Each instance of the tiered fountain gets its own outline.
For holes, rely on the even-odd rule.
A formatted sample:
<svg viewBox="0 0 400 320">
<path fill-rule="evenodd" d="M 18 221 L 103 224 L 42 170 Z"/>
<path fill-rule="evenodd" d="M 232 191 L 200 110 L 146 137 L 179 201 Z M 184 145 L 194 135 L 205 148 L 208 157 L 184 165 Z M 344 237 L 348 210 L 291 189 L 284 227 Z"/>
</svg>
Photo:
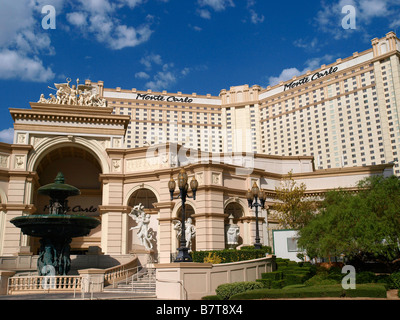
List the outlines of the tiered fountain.
<svg viewBox="0 0 400 320">
<path fill-rule="evenodd" d="M 78 215 L 67 215 L 68 202 L 67 198 L 70 196 L 75 196 L 80 194 L 80 190 L 70 185 L 64 183 L 64 175 L 60 172 L 53 183 L 43 186 L 38 189 L 39 194 L 50 196 L 49 210 L 49 214 L 36 214 L 17 217 L 10 221 L 17 227 L 20 228 L 23 234 L 35 237 L 40 237 L 40 245 L 37 267 L 38 275 L 48 275 L 50 269 L 54 274 L 65 275 L 69 272 L 71 264 L 70 255 L 70 245 L 72 238 L 84 236 L 88 235 L 92 229 L 96 228 L 101 222 L 96 218 Z"/>
</svg>

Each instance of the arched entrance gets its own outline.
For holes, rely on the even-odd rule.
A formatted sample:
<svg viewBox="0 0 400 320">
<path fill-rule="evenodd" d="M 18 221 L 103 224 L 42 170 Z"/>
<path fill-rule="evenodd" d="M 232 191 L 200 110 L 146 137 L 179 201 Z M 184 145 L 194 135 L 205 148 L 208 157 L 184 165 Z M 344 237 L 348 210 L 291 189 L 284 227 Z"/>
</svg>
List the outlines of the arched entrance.
<svg viewBox="0 0 400 320">
<path fill-rule="evenodd" d="M 158 224 L 157 217 L 158 211 L 154 208 L 153 203 L 157 203 L 158 201 L 156 194 L 148 188 L 144 187 L 136 190 L 132 193 L 129 199 L 128 204 L 132 208 L 136 206 L 141 204 L 146 215 L 148 214 L 150 219 L 148 226 L 149 233 L 147 234 L 152 238 L 151 243 L 154 251 L 157 251 L 157 242 Z M 138 231 L 136 228 L 138 224 L 133 218 L 129 218 L 128 225 L 128 252 L 136 252 L 140 251 L 144 249 L 140 242 L 140 240 L 137 235 Z"/>
<path fill-rule="evenodd" d="M 178 248 L 180 245 L 180 236 L 178 239 L 178 232 L 175 227 L 177 224 L 181 223 L 182 219 L 182 206 L 180 206 L 176 212 L 176 217 L 172 218 L 174 219 L 173 223 L 174 231 L 176 232 L 173 232 L 174 236 L 175 246 L 173 247 Z M 194 227 L 195 229 L 196 225 L 196 221 L 194 217 L 193 216 L 195 215 L 195 211 L 191 204 L 186 203 L 185 206 L 185 218 L 187 222 L 189 218 L 191 219 L 191 223 Z M 191 245 L 189 249 L 189 250 L 194 251 L 196 250 L 196 236 L 193 236 L 195 237 L 191 239 Z M 184 226 L 188 228 L 188 225 Z"/>
<path fill-rule="evenodd" d="M 242 245 L 243 244 L 244 232 L 243 218 L 245 214 L 244 215 L 244 210 L 241 204 L 237 202 L 229 202 L 226 206 L 224 210 L 224 212 L 226 215 L 225 222 L 225 226 L 228 226 L 229 222 L 229 218 L 232 214 L 233 218 L 233 224 L 235 224 L 239 226 L 240 230 L 240 232 L 238 240 L 238 246 Z M 226 231 L 225 234 L 225 243 L 227 243 L 226 235 Z"/>
<path fill-rule="evenodd" d="M 48 213 L 48 197 L 42 195 L 38 195 L 37 190 L 39 187 L 53 182 L 58 172 L 63 172 L 65 179 L 65 183 L 75 186 L 81 191 L 81 195 L 69 198 L 68 214 L 73 214 L 91 216 L 101 219 L 99 212 L 98 207 L 102 202 L 102 195 L 101 184 L 99 180 L 99 176 L 102 171 L 99 161 L 90 151 L 81 146 L 75 144 L 61 145 L 57 148 L 53 148 L 42 156 L 34 166 L 38 176 L 38 180 L 34 187 L 32 194 L 32 202 L 37 209 L 36 214 Z M 101 223 L 100 226 L 92 230 L 88 236 L 75 238 L 71 241 L 71 254 L 83 254 L 87 252 L 90 247 L 101 247 Z M 30 242 L 32 252 L 37 253 L 39 246 L 39 239 L 31 237 Z"/>
</svg>

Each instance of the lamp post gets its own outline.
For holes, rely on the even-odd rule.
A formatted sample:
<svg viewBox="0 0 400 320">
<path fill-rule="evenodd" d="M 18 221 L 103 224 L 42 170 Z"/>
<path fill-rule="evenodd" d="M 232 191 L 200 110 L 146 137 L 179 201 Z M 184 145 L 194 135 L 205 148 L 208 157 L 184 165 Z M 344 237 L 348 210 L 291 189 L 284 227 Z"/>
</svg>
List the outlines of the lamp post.
<svg viewBox="0 0 400 320">
<path fill-rule="evenodd" d="M 185 210 L 185 206 L 186 198 L 192 198 L 196 201 L 196 192 L 198 187 L 198 183 L 194 176 L 190 183 L 190 187 L 193 193 L 193 197 L 188 196 L 188 176 L 185 170 L 182 168 L 178 176 L 178 185 L 180 192 L 179 196 L 175 199 L 181 199 L 182 203 L 181 228 L 180 246 L 178 249 L 178 254 L 174 262 L 192 262 L 192 259 L 188 252 L 189 248 L 186 247 L 185 223 L 186 217 Z M 169 189 L 171 198 L 171 202 L 174 198 L 173 196 L 176 186 L 176 184 L 172 177 L 171 178 L 168 184 Z"/>
<path fill-rule="evenodd" d="M 251 209 L 255 206 L 256 220 L 256 235 L 254 247 L 257 249 L 261 249 L 262 245 L 260 242 L 259 232 L 258 219 L 258 207 L 263 208 L 265 204 L 266 196 L 265 192 L 261 189 L 259 189 L 255 181 L 254 183 L 251 190 L 249 188 L 246 195 L 248 202 L 248 204 Z M 256 200 L 260 199 L 260 203 Z"/>
</svg>

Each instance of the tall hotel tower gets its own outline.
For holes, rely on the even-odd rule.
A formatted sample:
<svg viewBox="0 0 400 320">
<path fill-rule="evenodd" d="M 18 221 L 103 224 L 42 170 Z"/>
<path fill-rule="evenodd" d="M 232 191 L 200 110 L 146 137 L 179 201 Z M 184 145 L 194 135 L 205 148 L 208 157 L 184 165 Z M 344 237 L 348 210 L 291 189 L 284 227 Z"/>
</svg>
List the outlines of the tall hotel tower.
<svg viewBox="0 0 400 320">
<path fill-rule="evenodd" d="M 232 87 L 228 90 L 222 89 L 219 96 L 175 93 L 129 90 L 101 88 L 104 96 L 117 114 L 128 115 L 132 118 L 126 134 L 125 147 L 130 148 L 140 147 L 160 142 L 174 141 L 189 147 L 211 152 L 255 152 L 269 155 L 292 156 L 313 156 L 316 169 L 336 168 L 356 166 L 363 166 L 395 162 L 395 174 L 400 174 L 398 161 L 400 148 L 399 114 L 400 108 L 400 42 L 395 33 L 389 32 L 384 38 L 372 40 L 372 48 L 362 52 L 355 52 L 350 58 L 338 59 L 333 63 L 265 89 L 257 85 L 250 87 L 246 85 Z"/>
</svg>

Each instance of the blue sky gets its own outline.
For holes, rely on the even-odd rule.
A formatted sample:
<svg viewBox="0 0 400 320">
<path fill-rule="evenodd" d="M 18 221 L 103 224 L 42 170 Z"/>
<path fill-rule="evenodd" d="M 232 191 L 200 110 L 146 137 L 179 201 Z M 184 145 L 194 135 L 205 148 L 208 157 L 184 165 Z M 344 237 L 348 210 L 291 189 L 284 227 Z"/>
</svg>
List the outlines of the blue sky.
<svg viewBox="0 0 400 320">
<path fill-rule="evenodd" d="M 66 78 L 97 81 L 103 79 L 107 88 L 120 87 L 130 89 L 162 91 L 218 95 L 221 89 L 243 84 L 269 86 L 336 60 L 370 48 L 370 39 L 383 36 L 390 31 L 400 31 L 400 0 L 395 0 L 273 1 L 259 0 L 22 0 L 0 0 L 0 141 L 10 142 L 13 123 L 8 108 L 28 108 L 30 101 L 37 101 L 42 92 L 47 96 L 52 91 L 46 87 L 56 82 L 65 82 Z M 45 5 L 52 5 L 55 9 L 55 29 L 44 29 L 41 22 L 48 12 L 41 13 Z M 344 29 L 341 22 L 348 12 L 342 13 L 342 7 L 352 5 L 355 9 L 355 29 Z"/>
</svg>

